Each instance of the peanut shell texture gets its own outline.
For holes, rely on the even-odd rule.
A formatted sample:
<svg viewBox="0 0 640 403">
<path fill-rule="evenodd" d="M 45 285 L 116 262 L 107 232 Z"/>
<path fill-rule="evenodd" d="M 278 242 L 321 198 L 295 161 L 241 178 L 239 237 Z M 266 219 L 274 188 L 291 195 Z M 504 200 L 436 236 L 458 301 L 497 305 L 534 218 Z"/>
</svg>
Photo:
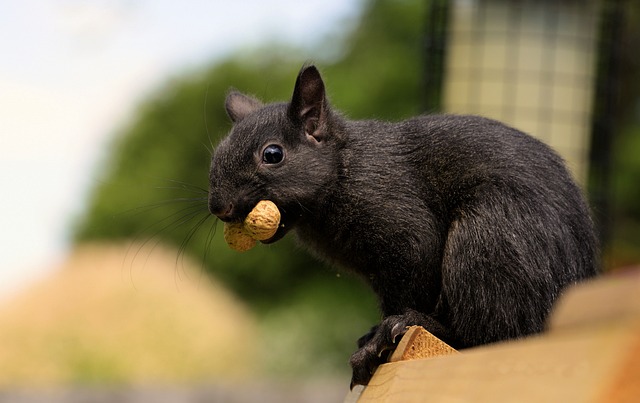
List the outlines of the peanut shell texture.
<svg viewBox="0 0 640 403">
<path fill-rule="evenodd" d="M 274 236 L 277 231 L 280 221 L 281 216 L 277 207 L 273 202 L 266 200 L 261 200 L 247 216 L 244 222 L 244 230 L 253 238 L 257 240 L 265 240 Z"/>
<path fill-rule="evenodd" d="M 256 240 L 249 235 L 243 228 L 243 223 L 225 223 L 224 228 L 224 238 L 226 242 L 230 248 L 240 252 L 248 251 L 255 246 Z"/>
</svg>

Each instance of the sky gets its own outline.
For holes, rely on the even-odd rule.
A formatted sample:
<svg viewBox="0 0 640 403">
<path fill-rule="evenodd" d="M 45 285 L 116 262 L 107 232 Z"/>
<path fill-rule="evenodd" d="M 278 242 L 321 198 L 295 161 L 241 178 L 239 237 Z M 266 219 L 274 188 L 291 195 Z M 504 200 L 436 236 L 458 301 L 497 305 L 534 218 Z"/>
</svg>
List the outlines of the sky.
<svg viewBox="0 0 640 403">
<path fill-rule="evenodd" d="M 254 47 L 267 41 L 276 40 L 304 47 L 318 42 L 329 33 L 339 32 L 344 22 L 358 15 L 362 0 L 251 0 L 233 1 L 211 0 L 22 0 L 0 2 L 0 179 L 2 186 L 0 201 L 0 298 L 11 294 L 57 265 L 69 251 L 69 231 L 73 218 L 81 212 L 96 175 L 97 164 L 116 129 L 124 124 L 145 95 L 171 77 L 213 62 L 238 49 Z"/>
</svg>

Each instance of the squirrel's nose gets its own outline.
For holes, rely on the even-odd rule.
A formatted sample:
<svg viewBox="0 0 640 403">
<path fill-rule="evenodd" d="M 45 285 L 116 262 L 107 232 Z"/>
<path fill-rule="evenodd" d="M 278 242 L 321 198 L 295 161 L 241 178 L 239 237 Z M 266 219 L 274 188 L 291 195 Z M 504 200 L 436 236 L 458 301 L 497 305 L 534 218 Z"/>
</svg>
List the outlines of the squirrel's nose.
<svg viewBox="0 0 640 403">
<path fill-rule="evenodd" d="M 216 216 L 221 220 L 225 222 L 232 220 L 234 212 L 234 207 L 233 203 L 226 204 L 217 202 L 210 197 L 208 205 L 210 213 Z"/>
</svg>

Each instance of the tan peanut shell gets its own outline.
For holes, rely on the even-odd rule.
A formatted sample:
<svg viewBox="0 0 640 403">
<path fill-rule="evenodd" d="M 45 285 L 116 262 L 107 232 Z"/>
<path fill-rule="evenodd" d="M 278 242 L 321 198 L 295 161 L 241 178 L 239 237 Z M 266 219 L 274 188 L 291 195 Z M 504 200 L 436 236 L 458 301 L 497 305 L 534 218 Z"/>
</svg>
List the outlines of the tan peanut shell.
<svg viewBox="0 0 640 403">
<path fill-rule="evenodd" d="M 280 221 L 281 216 L 277 206 L 272 202 L 267 200 L 263 200 L 259 202 L 247 216 L 244 222 L 244 229 L 251 237 L 257 240 L 266 240 L 274 236 L 277 231 Z"/>
<path fill-rule="evenodd" d="M 249 235 L 243 228 L 243 223 L 225 223 L 224 228 L 224 238 L 229 247 L 237 251 L 242 252 L 247 251 L 254 247 L 257 241 Z"/>
</svg>

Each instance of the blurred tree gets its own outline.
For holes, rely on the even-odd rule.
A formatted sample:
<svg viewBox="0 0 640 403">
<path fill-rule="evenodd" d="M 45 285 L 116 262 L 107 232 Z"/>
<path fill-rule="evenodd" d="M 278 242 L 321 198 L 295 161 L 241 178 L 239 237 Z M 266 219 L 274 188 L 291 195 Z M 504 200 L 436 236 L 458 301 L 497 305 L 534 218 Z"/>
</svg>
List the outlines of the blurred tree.
<svg viewBox="0 0 640 403">
<path fill-rule="evenodd" d="M 359 26 L 346 40 L 346 55 L 334 65 L 322 66 L 328 83 L 328 90 L 336 107 L 352 118 L 372 118 L 397 120 L 419 114 L 423 103 L 421 90 L 422 54 L 422 38 L 426 9 L 425 1 L 389 1 L 377 0 L 371 2 L 365 9 Z"/>
<path fill-rule="evenodd" d="M 240 255 L 226 247 L 222 239 L 221 226 L 207 211 L 207 177 L 211 150 L 231 126 L 223 107 L 226 91 L 230 86 L 255 95 L 264 101 L 285 100 L 290 97 L 298 70 L 305 60 L 301 52 L 282 46 L 270 46 L 246 54 L 233 56 L 205 70 L 169 82 L 141 105 L 133 121 L 119 133 L 107 160 L 101 164 L 101 180 L 94 190 L 85 214 L 78 221 L 75 228 L 75 241 L 141 239 L 151 243 L 164 242 L 176 245 L 184 252 L 201 259 L 203 269 L 215 275 L 260 313 L 275 346 L 286 335 L 297 335 L 298 339 L 315 335 L 306 345 L 308 359 L 279 367 L 293 371 L 310 370 L 310 362 L 325 362 L 314 369 L 346 368 L 346 358 L 355 346 L 354 340 L 376 322 L 377 312 L 373 295 L 360 281 L 349 276 L 337 276 L 334 270 L 321 265 L 287 239 L 269 247 L 261 246 Z M 372 117 L 396 120 L 420 112 L 421 31 L 426 6 L 420 1 L 393 2 L 376 0 L 366 3 L 359 23 L 344 39 L 344 57 L 320 66 L 326 78 L 330 99 L 351 118 Z M 305 312 L 305 318 L 291 319 L 287 312 Z"/>
</svg>

